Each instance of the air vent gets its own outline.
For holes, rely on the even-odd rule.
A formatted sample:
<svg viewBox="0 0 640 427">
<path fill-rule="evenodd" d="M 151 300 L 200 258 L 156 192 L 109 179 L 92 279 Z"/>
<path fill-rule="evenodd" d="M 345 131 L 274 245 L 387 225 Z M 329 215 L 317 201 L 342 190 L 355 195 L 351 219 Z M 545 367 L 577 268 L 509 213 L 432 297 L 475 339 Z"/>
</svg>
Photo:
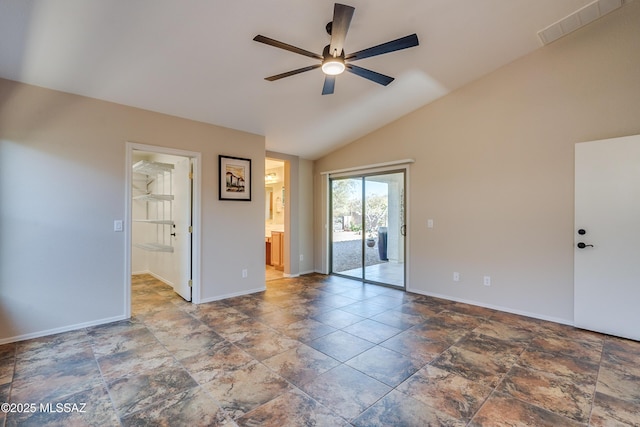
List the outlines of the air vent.
<svg viewBox="0 0 640 427">
<path fill-rule="evenodd" d="M 629 0 L 596 0 L 555 23 L 538 32 L 538 35 L 543 45 L 548 44 L 588 24 L 620 7 Z"/>
</svg>

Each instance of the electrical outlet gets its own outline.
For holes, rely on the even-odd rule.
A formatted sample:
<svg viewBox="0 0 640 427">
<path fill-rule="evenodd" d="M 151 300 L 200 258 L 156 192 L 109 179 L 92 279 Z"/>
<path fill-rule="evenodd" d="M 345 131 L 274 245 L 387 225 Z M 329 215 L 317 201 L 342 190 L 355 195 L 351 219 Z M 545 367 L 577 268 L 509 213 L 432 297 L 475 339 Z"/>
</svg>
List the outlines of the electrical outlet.
<svg viewBox="0 0 640 427">
<path fill-rule="evenodd" d="M 484 276 L 483 281 L 484 286 L 491 286 L 491 280 L 490 276 Z"/>
<path fill-rule="evenodd" d="M 247 278 L 248 276 L 248 270 L 246 269 L 242 269 L 241 275 L 242 273 L 242 278 Z"/>
<path fill-rule="evenodd" d="M 304 255 L 302 254 L 301 253 L 299 257 L 301 262 L 304 261 Z"/>
<path fill-rule="evenodd" d="M 453 281 L 458 282 L 460 281 L 460 273 L 458 272 L 454 272 L 453 275 Z"/>
<path fill-rule="evenodd" d="M 428 219 L 427 222 L 427 227 L 431 229 L 434 228 L 434 223 L 433 219 Z"/>
</svg>

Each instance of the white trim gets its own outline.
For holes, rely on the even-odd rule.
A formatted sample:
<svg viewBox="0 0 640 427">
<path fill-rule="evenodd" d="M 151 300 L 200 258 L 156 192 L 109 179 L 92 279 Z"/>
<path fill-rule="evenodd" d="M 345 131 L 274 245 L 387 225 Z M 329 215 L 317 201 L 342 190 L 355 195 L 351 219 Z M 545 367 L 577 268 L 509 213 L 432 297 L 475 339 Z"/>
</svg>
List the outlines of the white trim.
<svg viewBox="0 0 640 427">
<path fill-rule="evenodd" d="M 404 160 L 399 160 L 380 163 L 368 165 L 356 166 L 348 168 L 341 169 L 323 172 L 320 172 L 321 175 L 337 174 L 346 172 L 349 173 L 368 169 L 387 168 L 391 166 L 396 166 L 408 164 L 415 163 L 415 159 L 402 159 Z"/>
<path fill-rule="evenodd" d="M 404 286 L 405 291 L 411 286 L 410 273 L 410 267 L 411 261 L 410 253 L 411 219 L 410 213 L 411 211 L 411 203 L 409 195 L 411 194 L 410 188 L 411 164 L 406 164 L 405 168 L 404 199 L 405 229 L 404 268 L 405 269 Z"/>
<path fill-rule="evenodd" d="M 131 318 L 131 292 L 132 258 L 132 232 L 131 228 L 132 218 L 132 186 L 133 178 L 132 165 L 133 163 L 132 158 L 133 150 L 132 143 L 126 141 L 125 160 L 125 217 L 124 226 L 125 242 L 124 252 L 125 258 L 124 279 L 124 288 L 123 309 L 126 318 Z"/>
<path fill-rule="evenodd" d="M 307 270 L 309 271 L 305 271 L 294 274 L 283 273 L 283 277 L 286 278 L 295 278 L 306 274 L 310 274 L 315 272 L 315 270 Z"/>
<path fill-rule="evenodd" d="M 317 271 L 314 270 L 307 270 L 309 271 L 304 271 L 299 273 L 298 276 L 301 276 L 314 273 Z"/>
<path fill-rule="evenodd" d="M 329 220 L 331 219 L 330 204 L 330 196 L 329 185 L 330 183 L 329 174 L 327 174 L 322 177 L 323 181 L 321 191 L 324 208 L 322 210 L 324 231 L 322 234 L 321 271 L 319 272 L 326 275 L 330 273 L 329 269 L 330 241 L 330 234 L 332 228 L 329 224 Z"/>
<path fill-rule="evenodd" d="M 515 310 L 510 308 L 489 304 L 482 303 L 477 301 L 464 299 L 436 293 L 428 292 L 420 290 L 407 288 L 407 292 L 443 299 L 486 308 L 532 318 L 572 326 L 575 324 L 570 320 L 550 316 L 546 316 L 521 310 Z"/>
<path fill-rule="evenodd" d="M 131 316 L 120 315 L 118 316 L 87 322 L 41 331 L 0 339 L 0 345 L 37 338 L 86 328 L 128 319 Z"/>
<path fill-rule="evenodd" d="M 192 214 L 193 218 L 192 249 L 192 302 L 196 304 L 201 303 L 201 238 L 202 234 L 201 219 L 201 210 L 202 154 L 198 152 L 150 145 L 126 141 L 126 159 L 125 218 L 125 280 L 124 311 L 127 318 L 131 317 L 131 232 L 132 212 L 131 199 L 132 177 L 132 158 L 134 150 L 185 157 L 191 158 L 193 165 L 193 187 Z"/>
<path fill-rule="evenodd" d="M 200 303 L 207 303 L 222 300 L 229 298 L 247 295 L 260 292 L 264 292 L 266 290 L 266 286 L 262 287 L 253 289 L 241 292 L 227 294 L 208 298 L 202 299 L 201 298 Z"/>
</svg>

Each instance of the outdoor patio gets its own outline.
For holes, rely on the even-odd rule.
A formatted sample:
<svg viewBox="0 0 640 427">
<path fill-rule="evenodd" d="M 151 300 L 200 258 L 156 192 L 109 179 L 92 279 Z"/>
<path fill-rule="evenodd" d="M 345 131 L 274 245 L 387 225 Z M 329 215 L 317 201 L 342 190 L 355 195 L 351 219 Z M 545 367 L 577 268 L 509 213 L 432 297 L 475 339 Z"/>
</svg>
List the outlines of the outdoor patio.
<svg viewBox="0 0 640 427">
<path fill-rule="evenodd" d="M 362 278 L 362 259 L 361 255 L 362 241 L 362 235 L 355 232 L 334 232 L 333 249 L 333 265 L 332 272 L 358 278 Z M 378 247 L 378 240 L 376 237 L 374 247 L 368 247 L 365 243 L 365 279 L 396 286 L 404 286 L 404 264 L 395 262 L 383 261 L 380 259 Z"/>
</svg>

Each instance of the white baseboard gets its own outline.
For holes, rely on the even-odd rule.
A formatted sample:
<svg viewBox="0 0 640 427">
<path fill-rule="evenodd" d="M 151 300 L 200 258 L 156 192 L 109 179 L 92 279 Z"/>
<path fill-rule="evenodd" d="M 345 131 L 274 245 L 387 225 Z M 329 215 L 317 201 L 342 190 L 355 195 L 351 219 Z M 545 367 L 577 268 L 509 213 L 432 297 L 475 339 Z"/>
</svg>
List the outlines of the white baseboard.
<svg viewBox="0 0 640 427">
<path fill-rule="evenodd" d="M 295 278 L 303 275 L 315 273 L 317 272 L 313 270 L 309 270 L 309 271 L 300 272 L 296 274 L 293 274 L 283 273 L 283 277 L 286 278 Z"/>
<path fill-rule="evenodd" d="M 446 295 L 428 292 L 411 288 L 407 288 L 407 291 L 414 293 L 443 299 L 472 305 L 487 308 L 518 315 L 571 326 L 574 326 L 574 321 L 555 317 L 543 315 L 535 313 L 489 304 L 487 304 L 476 301 L 453 297 Z"/>
<path fill-rule="evenodd" d="M 217 301 L 239 296 L 247 295 L 255 293 L 262 292 L 266 290 L 266 285 L 265 287 L 257 288 L 241 292 L 227 294 L 208 298 L 204 298 L 200 300 L 199 304 Z"/>
<path fill-rule="evenodd" d="M 27 340 L 72 331 L 85 328 L 114 322 L 127 319 L 128 318 L 124 315 L 101 319 L 83 323 L 66 326 L 47 330 L 0 339 L 0 345 L 15 342 Z"/>
<path fill-rule="evenodd" d="M 307 270 L 309 271 L 300 272 L 298 275 L 300 276 L 310 274 L 318 272 L 314 270 Z"/>
</svg>

